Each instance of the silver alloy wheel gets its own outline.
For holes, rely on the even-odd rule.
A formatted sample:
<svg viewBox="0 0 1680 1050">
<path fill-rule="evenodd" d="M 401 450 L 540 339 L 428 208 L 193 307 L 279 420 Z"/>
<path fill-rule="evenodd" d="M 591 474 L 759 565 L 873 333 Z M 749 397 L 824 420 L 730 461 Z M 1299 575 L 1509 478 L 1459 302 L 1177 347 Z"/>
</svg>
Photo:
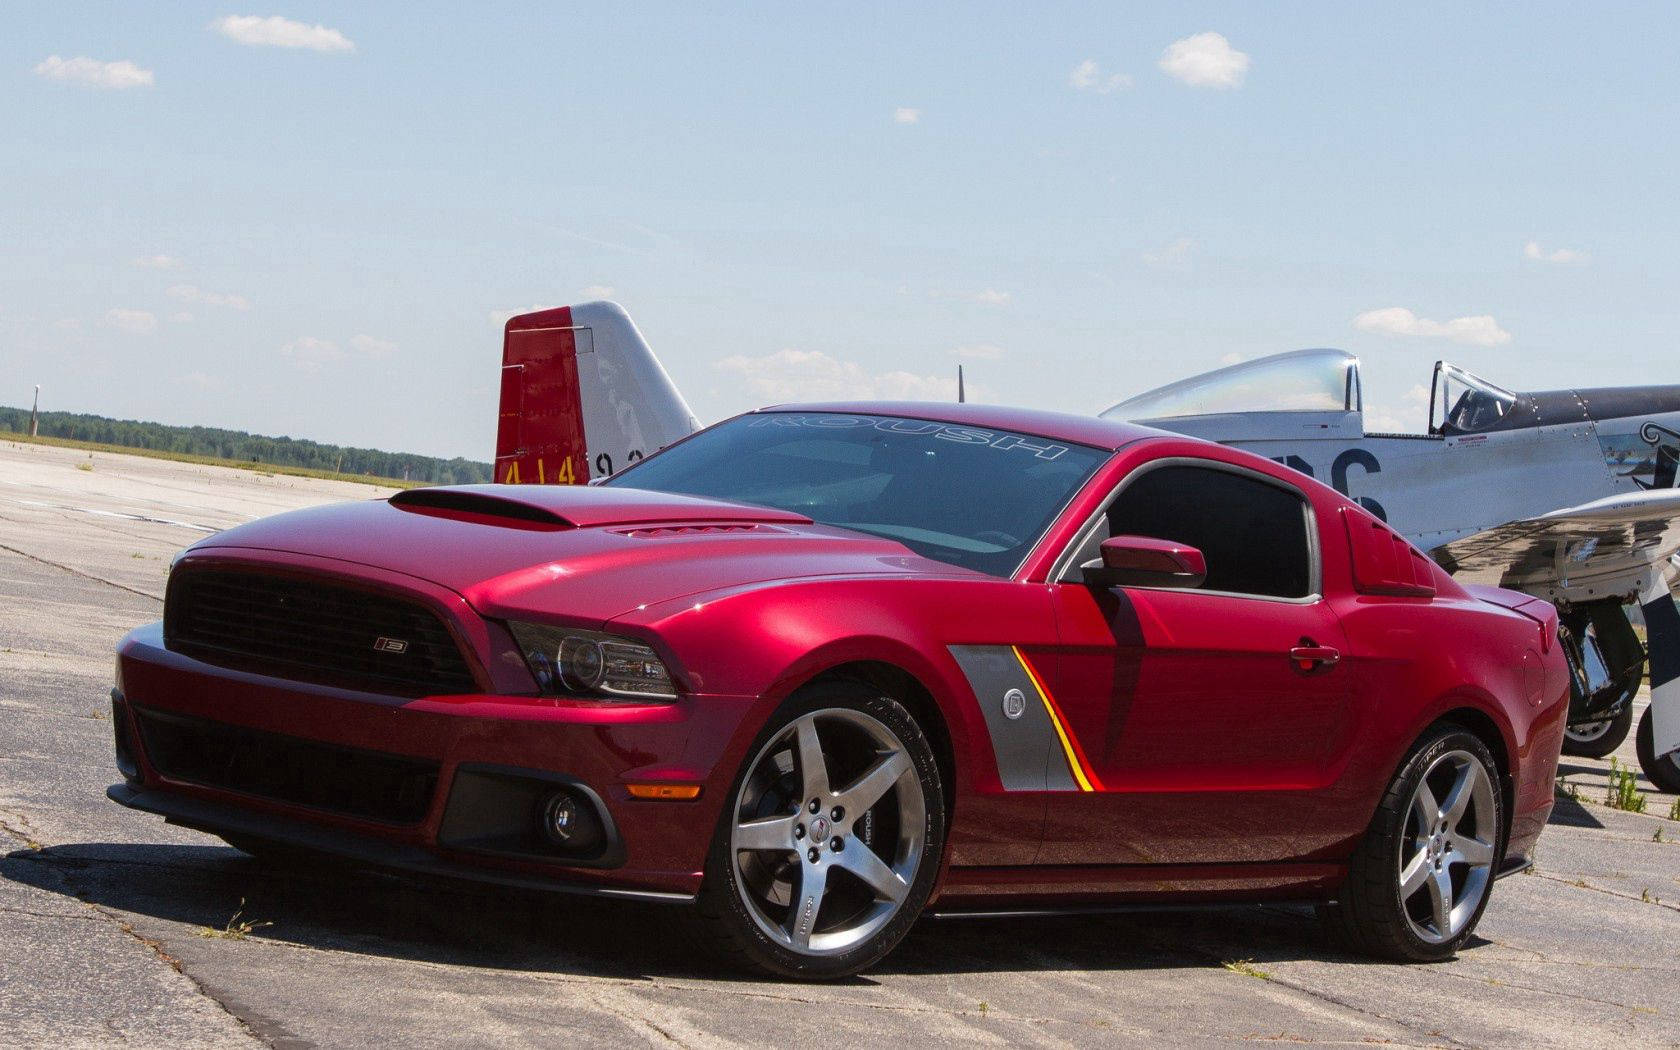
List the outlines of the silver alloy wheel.
<svg viewBox="0 0 1680 1050">
<path fill-rule="evenodd" d="M 804 955 L 835 955 L 856 947 L 887 925 L 907 898 L 923 858 L 927 806 L 922 784 L 905 744 L 883 722 L 861 711 L 832 707 L 800 716 L 773 738 L 755 755 L 737 795 L 730 841 L 737 892 L 759 929 L 784 947 Z M 848 778 L 841 788 L 831 785 L 831 768 Z"/>
<path fill-rule="evenodd" d="M 1398 864 L 1399 895 L 1413 933 L 1429 944 L 1443 944 L 1461 933 L 1480 907 L 1491 880 L 1498 829 L 1493 784 L 1482 762 L 1465 750 L 1453 750 L 1436 757 L 1421 779 L 1409 806 Z"/>
</svg>

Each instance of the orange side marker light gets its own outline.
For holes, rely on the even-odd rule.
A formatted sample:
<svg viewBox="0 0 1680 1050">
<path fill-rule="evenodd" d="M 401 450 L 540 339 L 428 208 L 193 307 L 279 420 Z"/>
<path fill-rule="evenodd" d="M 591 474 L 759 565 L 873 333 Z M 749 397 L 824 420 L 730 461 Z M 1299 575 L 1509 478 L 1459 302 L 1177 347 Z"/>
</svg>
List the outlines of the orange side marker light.
<svg viewBox="0 0 1680 1050">
<path fill-rule="evenodd" d="M 628 785 L 628 792 L 632 798 L 656 800 L 692 800 L 700 795 L 702 785 L 659 782 L 661 783 L 633 783 Z"/>
</svg>

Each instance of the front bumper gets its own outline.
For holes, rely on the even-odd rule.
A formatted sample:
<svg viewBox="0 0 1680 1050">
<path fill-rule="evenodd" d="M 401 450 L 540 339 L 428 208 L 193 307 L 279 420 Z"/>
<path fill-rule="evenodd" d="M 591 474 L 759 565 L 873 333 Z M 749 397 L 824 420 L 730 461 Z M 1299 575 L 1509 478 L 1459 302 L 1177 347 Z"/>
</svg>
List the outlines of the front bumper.
<svg viewBox="0 0 1680 1050">
<path fill-rule="evenodd" d="M 696 894 L 720 807 L 751 736 L 756 698 L 700 695 L 665 704 L 631 705 L 479 694 L 406 699 L 286 681 L 205 664 L 164 648 L 160 624 L 133 631 L 118 648 L 118 689 L 113 695 L 119 769 L 126 779 L 107 793 L 114 801 L 202 830 L 247 835 L 351 858 L 370 865 L 512 885 L 659 900 L 686 900 Z M 535 819 L 530 793 L 547 782 L 572 791 L 598 809 L 608 841 L 584 859 L 545 854 L 509 831 Z M 365 791 L 368 779 L 403 787 L 402 805 L 339 804 L 338 795 Z M 634 799 L 628 785 L 666 782 L 701 785 L 698 799 Z M 193 762 L 165 753 L 155 728 L 161 724 L 189 726 Z M 237 740 L 247 753 L 223 763 L 205 743 L 225 738 Z M 352 755 L 372 766 L 334 764 L 337 755 Z M 272 775 L 251 772 L 254 764 L 273 766 Z M 517 785 L 500 797 L 495 784 Z M 411 775 L 393 780 L 391 766 Z"/>
</svg>

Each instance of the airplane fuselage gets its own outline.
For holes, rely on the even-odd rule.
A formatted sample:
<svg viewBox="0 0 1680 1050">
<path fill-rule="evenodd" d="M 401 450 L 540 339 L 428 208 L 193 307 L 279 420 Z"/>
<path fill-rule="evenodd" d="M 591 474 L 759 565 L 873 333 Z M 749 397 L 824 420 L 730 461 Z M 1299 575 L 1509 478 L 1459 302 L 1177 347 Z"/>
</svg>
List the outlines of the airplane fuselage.
<svg viewBox="0 0 1680 1050">
<path fill-rule="evenodd" d="M 1534 521 L 1558 509 L 1623 497 L 1637 503 L 1641 492 L 1675 488 L 1680 449 L 1680 411 L 1581 420 L 1469 434 L 1443 435 L 1366 434 L 1361 413 L 1279 412 L 1148 420 L 1151 425 L 1225 443 L 1266 456 L 1328 484 L 1372 511 L 1425 551 L 1452 553 L 1460 575 L 1472 582 L 1518 583 L 1506 558 L 1495 558 L 1482 565 L 1459 542 L 1511 523 Z M 1591 583 L 1602 576 L 1624 591 L 1634 586 L 1621 565 L 1598 558 L 1588 575 L 1561 573 L 1561 587 L 1548 588 L 1552 596 L 1580 600 L 1606 595 Z M 1654 532 L 1631 522 L 1626 539 L 1630 556 L 1624 568 L 1636 569 L 1635 550 L 1661 540 L 1662 526 Z M 1553 544 L 1540 554 L 1551 569 L 1583 553 Z"/>
</svg>

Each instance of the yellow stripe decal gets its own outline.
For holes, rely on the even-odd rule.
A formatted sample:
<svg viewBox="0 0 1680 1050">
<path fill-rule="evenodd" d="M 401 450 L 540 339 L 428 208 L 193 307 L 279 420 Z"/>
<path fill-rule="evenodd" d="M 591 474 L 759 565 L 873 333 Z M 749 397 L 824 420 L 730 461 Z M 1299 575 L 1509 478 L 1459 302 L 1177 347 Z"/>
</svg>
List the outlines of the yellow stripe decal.
<svg viewBox="0 0 1680 1050">
<path fill-rule="evenodd" d="M 1011 646 L 1012 650 L 1021 666 L 1032 683 L 1058 737 L 1072 775 L 1081 791 L 1092 793 L 1095 789 L 1077 757 L 1069 736 L 1048 696 L 1045 686 L 1017 646 Z"/>
</svg>

